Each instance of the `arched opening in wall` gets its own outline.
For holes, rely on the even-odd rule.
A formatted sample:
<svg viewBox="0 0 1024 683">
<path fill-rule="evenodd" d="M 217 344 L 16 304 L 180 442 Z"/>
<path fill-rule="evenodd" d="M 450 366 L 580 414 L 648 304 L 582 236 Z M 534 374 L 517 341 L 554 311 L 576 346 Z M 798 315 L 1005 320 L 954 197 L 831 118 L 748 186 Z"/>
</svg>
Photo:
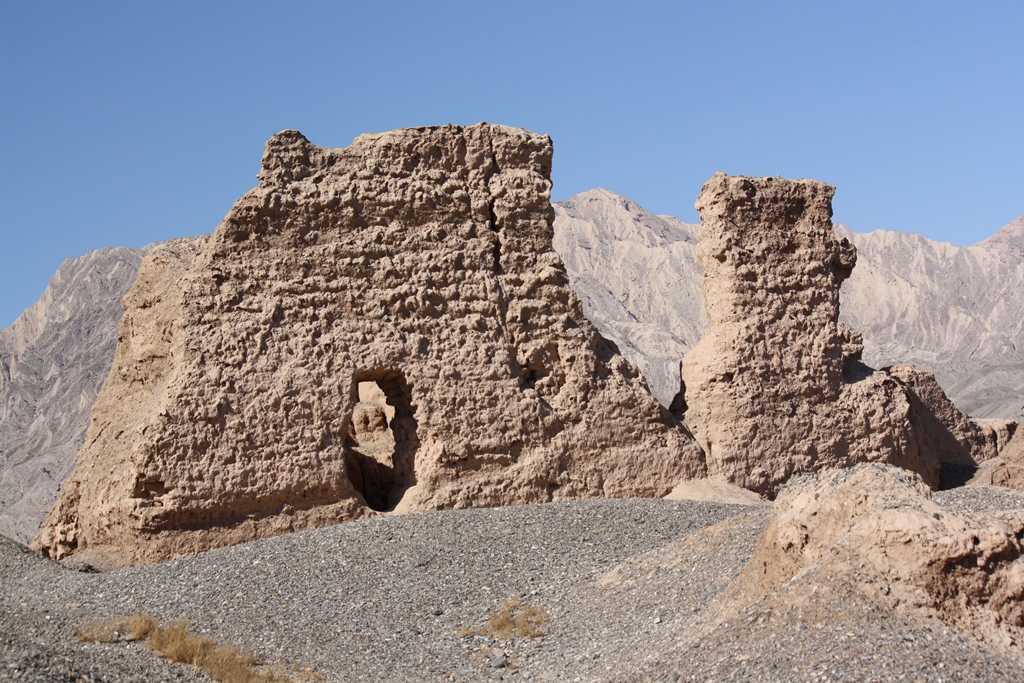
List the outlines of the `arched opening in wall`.
<svg viewBox="0 0 1024 683">
<path fill-rule="evenodd" d="M 415 484 L 415 453 L 419 445 L 410 388 L 402 372 L 392 370 L 364 374 L 356 377 L 355 388 L 358 400 L 352 411 L 346 445 L 346 468 L 350 480 L 371 508 L 378 511 L 393 510 L 408 488 Z"/>
</svg>

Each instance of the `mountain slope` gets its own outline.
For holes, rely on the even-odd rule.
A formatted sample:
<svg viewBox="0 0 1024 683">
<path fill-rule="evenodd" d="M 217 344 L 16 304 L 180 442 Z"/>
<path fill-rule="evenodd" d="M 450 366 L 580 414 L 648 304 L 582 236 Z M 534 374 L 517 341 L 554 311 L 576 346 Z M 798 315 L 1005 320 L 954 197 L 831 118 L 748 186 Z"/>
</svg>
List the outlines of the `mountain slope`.
<svg viewBox="0 0 1024 683">
<path fill-rule="evenodd" d="M 133 281 L 146 249 L 104 248 L 62 263 L 40 300 L 20 316 L 11 326 L 0 331 L 0 533 L 26 543 L 34 536 L 42 520 L 74 466 L 76 452 L 84 440 L 92 404 L 110 368 L 117 337 L 117 325 L 122 313 L 120 300 Z"/>
<path fill-rule="evenodd" d="M 850 281 L 843 289 L 844 319 L 865 334 L 865 359 L 870 363 L 885 364 L 910 358 L 926 361 L 941 362 L 991 357 L 1024 350 L 1024 255 L 998 239 L 1003 231 L 986 241 L 970 247 L 956 247 L 951 244 L 931 241 L 917 235 L 880 231 L 859 235 L 842 226 L 837 226 L 838 233 L 849 238 L 858 247 L 858 264 Z"/>
<path fill-rule="evenodd" d="M 600 188 L 577 195 L 555 206 L 556 214 L 554 246 L 565 264 L 573 288 L 582 300 L 585 314 L 605 336 L 618 344 L 624 355 L 639 367 L 655 396 L 667 406 L 679 388 L 679 364 L 685 352 L 696 343 L 707 324 L 701 290 L 700 269 L 694 253 L 699 226 L 684 223 L 670 216 L 655 216 L 629 199 Z"/>
<path fill-rule="evenodd" d="M 909 361 L 934 373 L 946 392 L 963 408 L 976 417 L 1006 417 L 1020 420 L 1024 410 L 1024 217 L 1019 217 L 988 239 L 966 248 L 929 240 L 916 235 L 881 230 L 859 235 L 839 225 L 836 229 L 857 244 L 860 262 L 842 292 L 845 321 L 865 334 L 865 362 L 878 366 Z"/>
</svg>

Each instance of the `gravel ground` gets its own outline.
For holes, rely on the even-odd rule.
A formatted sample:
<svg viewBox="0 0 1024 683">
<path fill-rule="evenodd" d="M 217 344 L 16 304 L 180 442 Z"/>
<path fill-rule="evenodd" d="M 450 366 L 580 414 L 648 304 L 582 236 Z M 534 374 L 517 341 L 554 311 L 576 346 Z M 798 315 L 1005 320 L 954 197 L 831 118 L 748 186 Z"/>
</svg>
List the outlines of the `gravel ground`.
<svg viewBox="0 0 1024 683">
<path fill-rule="evenodd" d="M 953 512 L 960 514 L 975 515 L 999 511 L 1024 509 L 1024 492 L 1008 488 L 989 486 L 971 486 L 935 492 L 932 497 L 934 501 Z"/>
<path fill-rule="evenodd" d="M 840 578 L 807 575 L 741 613 L 728 613 L 727 588 L 749 559 L 767 520 L 769 507 L 661 500 L 605 500 L 382 517 L 226 548 L 172 562 L 100 574 L 81 573 L 36 557 L 8 541 L 0 543 L 0 681 L 206 681 L 190 668 L 165 663 L 137 643 L 83 644 L 74 637 L 75 629 L 93 619 L 141 611 L 165 621 L 187 618 L 195 630 L 253 651 L 263 661 L 307 667 L 330 681 L 576 681 L 664 680 L 1021 681 L 1021 660 L 965 639 L 940 621 L 894 614 Z M 545 611 L 544 636 L 506 641 L 478 634 L 488 613 L 509 596 Z M 957 510 L 1024 508 L 1024 494 L 977 488 L 936 494 L 941 504 Z"/>
<path fill-rule="evenodd" d="M 34 682 L 95 681 L 126 682 L 149 681 L 209 681 L 190 667 L 166 662 L 143 647 L 127 643 L 103 645 L 80 643 L 74 635 L 77 628 L 95 617 L 94 606 L 110 596 L 93 586 L 98 575 L 81 574 L 39 557 L 5 537 L 0 537 L 0 680 Z"/>
</svg>

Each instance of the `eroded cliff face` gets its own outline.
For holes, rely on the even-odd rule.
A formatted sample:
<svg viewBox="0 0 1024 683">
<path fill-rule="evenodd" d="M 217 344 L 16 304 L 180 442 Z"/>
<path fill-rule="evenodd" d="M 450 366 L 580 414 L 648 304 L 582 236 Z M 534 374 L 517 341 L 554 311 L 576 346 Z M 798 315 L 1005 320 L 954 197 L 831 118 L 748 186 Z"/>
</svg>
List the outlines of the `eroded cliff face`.
<svg viewBox="0 0 1024 683">
<path fill-rule="evenodd" d="M 911 421 L 912 405 L 906 390 L 892 377 L 857 363 L 863 347 L 860 335 L 838 321 L 840 284 L 852 273 L 857 252 L 850 242 L 836 237 L 831 225 L 833 187 L 817 181 L 735 177 L 716 174 L 705 184 L 696 205 L 702 217 L 697 255 L 703 269 L 703 292 L 709 324 L 700 342 L 684 359 L 682 371 L 687 407 L 685 419 L 707 453 L 709 473 L 771 497 L 793 473 L 874 461 L 895 464 L 917 472 L 933 487 L 939 484 L 939 463 L 934 453 L 924 449 Z"/>
<path fill-rule="evenodd" d="M 292 130 L 268 141 L 259 186 L 240 199 L 211 237 L 176 242 L 149 254 L 127 299 L 114 366 L 99 396 L 77 468 L 34 545 L 56 559 L 78 551 L 107 566 L 156 560 L 281 532 L 357 518 L 381 510 L 411 510 L 524 503 L 588 496 L 657 496 L 666 494 L 679 479 L 704 475 L 703 455 L 686 429 L 650 396 L 635 368 L 586 320 L 551 244 L 553 211 L 549 201 L 551 146 L 549 138 L 518 129 L 484 124 L 403 130 L 359 137 L 346 149 L 320 149 Z"/>
</svg>

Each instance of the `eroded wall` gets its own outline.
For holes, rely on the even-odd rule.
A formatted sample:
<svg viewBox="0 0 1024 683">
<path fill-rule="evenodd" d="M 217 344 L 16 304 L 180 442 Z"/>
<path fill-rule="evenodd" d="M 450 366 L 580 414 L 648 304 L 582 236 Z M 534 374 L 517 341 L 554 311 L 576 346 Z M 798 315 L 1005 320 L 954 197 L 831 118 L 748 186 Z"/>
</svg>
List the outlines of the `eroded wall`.
<svg viewBox="0 0 1024 683">
<path fill-rule="evenodd" d="M 156 560 L 234 542 L 374 514 L 367 497 L 401 511 L 524 503 L 590 496 L 654 496 L 666 494 L 679 479 L 704 475 L 703 455 L 686 428 L 651 397 L 634 367 L 586 320 L 551 244 L 553 212 L 550 201 L 551 139 L 519 129 L 482 124 L 401 130 L 359 137 L 346 149 L 320 149 L 292 130 L 268 141 L 259 185 L 239 200 L 212 236 L 150 253 L 127 300 L 115 365 L 97 402 L 77 470 L 35 543 L 54 558 L 82 552 L 110 565 Z M 374 457 L 360 450 L 352 423 L 361 383 L 376 382 L 393 408 L 394 452 Z"/>
</svg>

